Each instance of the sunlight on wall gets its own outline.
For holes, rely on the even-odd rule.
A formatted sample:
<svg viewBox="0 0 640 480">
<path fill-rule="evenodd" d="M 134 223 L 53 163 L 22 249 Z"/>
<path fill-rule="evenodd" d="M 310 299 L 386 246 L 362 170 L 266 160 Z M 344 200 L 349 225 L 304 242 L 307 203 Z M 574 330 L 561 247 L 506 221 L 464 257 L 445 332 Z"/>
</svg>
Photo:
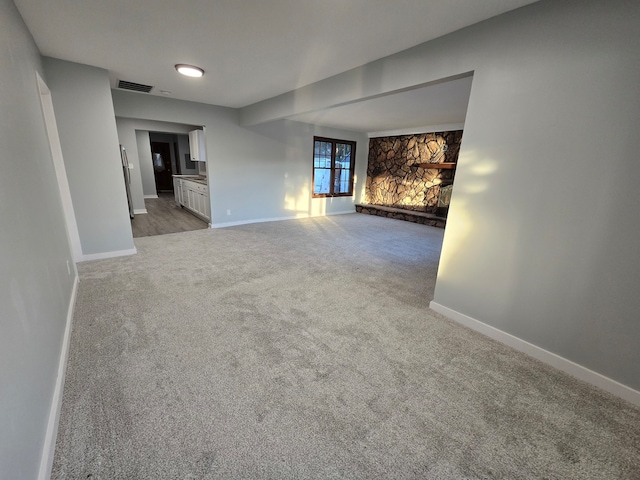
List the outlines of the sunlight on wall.
<svg viewBox="0 0 640 480">
<path fill-rule="evenodd" d="M 449 213 L 449 220 L 446 227 L 444 240 L 438 270 L 438 277 L 443 272 L 447 271 L 451 259 L 455 257 L 457 253 L 463 244 L 465 239 L 472 229 L 473 224 L 473 220 L 470 216 L 466 208 L 467 202 L 463 200 L 451 201 Z M 451 221 L 452 216 L 456 221 Z"/>
<path fill-rule="evenodd" d="M 469 171 L 475 175 L 482 176 L 491 174 L 497 170 L 497 165 L 494 161 L 484 160 L 486 161 L 481 161 L 475 164 L 472 163 L 469 167 Z"/>
<path fill-rule="evenodd" d="M 343 197 L 334 197 L 312 198 L 311 185 L 311 179 L 307 177 L 301 178 L 300 176 L 297 181 L 293 181 L 288 173 L 284 173 L 285 186 L 284 207 L 285 210 L 292 212 L 292 218 L 307 218 L 327 215 L 331 208 L 333 213 L 344 213 L 352 207 L 355 213 L 355 203 L 358 203 L 358 199 L 364 197 L 365 184 L 358 184 L 358 175 L 354 173 L 354 179 L 353 196 Z"/>
<path fill-rule="evenodd" d="M 467 194 L 477 194 L 482 192 L 486 190 L 486 183 L 484 182 L 474 182 L 474 183 L 460 187 L 459 190 Z"/>
<path fill-rule="evenodd" d="M 309 186 L 305 183 L 296 193 L 293 183 L 289 178 L 289 174 L 285 172 L 285 183 L 287 192 L 284 199 L 284 208 L 289 211 L 295 212 L 295 216 L 308 216 L 310 207 L 309 203 L 310 195 L 310 191 Z"/>
<path fill-rule="evenodd" d="M 333 200 L 330 198 L 312 198 L 309 182 L 307 182 L 295 193 L 286 193 L 284 200 L 284 207 L 285 209 L 294 213 L 295 218 L 304 218 L 316 216 L 322 216 L 326 214 L 326 209 L 327 201 Z M 286 174 L 284 178 L 288 178 Z"/>
<path fill-rule="evenodd" d="M 327 208 L 326 207 L 327 201 L 333 200 L 330 198 L 319 198 L 315 199 L 311 199 L 310 204 L 310 209 L 309 216 L 325 216 Z"/>
<path fill-rule="evenodd" d="M 363 199 L 365 198 L 366 186 L 366 182 L 367 181 L 363 181 L 361 185 L 358 181 L 358 175 L 354 173 L 354 199 L 356 203 L 359 203 Z M 366 180 L 366 174 L 365 176 L 365 180 Z M 359 188 L 359 193 L 358 191 Z M 360 200 L 357 199 L 362 199 Z"/>
<path fill-rule="evenodd" d="M 473 204 L 474 200 L 473 196 L 487 190 L 490 181 L 484 178 L 494 173 L 497 169 L 497 164 L 494 160 L 488 159 L 476 160 L 474 152 L 467 152 L 461 151 L 458 163 L 458 170 L 452 194 L 442 252 L 439 267 L 439 272 L 446 271 L 451 259 L 455 257 L 464 246 L 466 240 L 473 229 L 477 228 L 477 224 L 481 219 L 475 218 L 471 215 L 469 205 Z"/>
</svg>

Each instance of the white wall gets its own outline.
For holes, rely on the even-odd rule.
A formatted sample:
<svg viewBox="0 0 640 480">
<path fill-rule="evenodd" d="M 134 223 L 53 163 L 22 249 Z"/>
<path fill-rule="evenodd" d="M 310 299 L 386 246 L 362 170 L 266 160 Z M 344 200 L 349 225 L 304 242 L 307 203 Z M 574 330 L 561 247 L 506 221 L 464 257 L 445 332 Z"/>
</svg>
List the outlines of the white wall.
<svg viewBox="0 0 640 480">
<path fill-rule="evenodd" d="M 135 133 L 136 145 L 140 167 L 143 192 L 145 197 L 152 197 L 157 196 L 157 192 L 153 167 L 151 150 L 150 145 L 149 131 L 131 130 Z"/>
<path fill-rule="evenodd" d="M 207 170 L 209 179 L 212 210 L 212 223 L 213 227 L 271 219 L 294 218 L 355 211 L 354 205 L 362 198 L 366 176 L 366 166 L 368 150 L 368 139 L 365 134 L 322 128 L 300 123 L 283 121 L 251 128 L 245 128 L 238 125 L 237 111 L 232 109 L 114 90 L 112 93 L 116 115 L 122 117 L 206 126 Z M 310 190 L 311 183 L 313 140 L 314 134 L 358 141 L 356 164 L 356 196 L 331 199 L 311 199 Z"/>
<path fill-rule="evenodd" d="M 620 0 L 567 0 L 562 2 L 542 1 L 321 82 L 244 109 L 241 113 L 244 124 L 252 124 L 355 100 L 472 71 L 474 77 L 435 293 L 435 304 L 497 328 L 630 387 L 640 390 L 640 296 L 636 294 L 640 269 L 640 192 L 639 135 L 635 132 L 640 124 L 640 3 Z"/>
<path fill-rule="evenodd" d="M 640 391 L 640 297 L 632 292 L 638 288 L 640 219 L 639 165 L 629 160 L 638 157 L 640 140 L 628 130 L 640 126 L 640 29 L 640 3 L 592 1 L 536 5 L 490 23 L 492 38 L 484 40 L 487 49 L 481 66 L 475 72 L 452 206 L 435 293 L 435 302 L 491 325 Z M 497 132 L 501 141 L 488 141 Z M 477 28 L 478 37 L 490 36 Z"/>
<path fill-rule="evenodd" d="M 114 112 L 111 97 L 108 75 L 106 70 L 51 58 L 44 58 L 44 65 L 55 111 L 62 149 L 83 252 L 86 258 L 135 252 L 130 222 Z"/>
<path fill-rule="evenodd" d="M 187 168 L 185 158 L 185 154 L 188 155 L 190 154 L 190 150 L 189 139 L 188 135 L 177 135 L 178 144 L 180 160 L 181 172 L 184 175 L 198 175 L 198 163 L 194 162 L 194 168 Z"/>
<path fill-rule="evenodd" d="M 64 215 L 40 103 L 36 71 L 45 79 L 39 53 L 19 14 L 10 0 L 0 0 L 0 140 L 3 169 L 0 180 L 0 324 L 0 477 L 4 479 L 35 479 L 38 475 L 54 393 L 65 328 L 75 277 L 75 267 L 71 264 L 71 275 L 67 270 L 67 262 L 72 263 L 72 257 L 67 238 Z"/>
<path fill-rule="evenodd" d="M 284 208 L 279 215 L 286 218 L 291 217 L 321 216 L 355 211 L 355 204 L 361 202 L 364 197 L 368 151 L 368 138 L 366 134 L 329 128 L 291 121 L 283 120 L 246 128 L 260 136 L 256 138 L 260 156 L 257 160 L 255 167 L 243 173 L 250 186 L 246 194 L 257 202 L 269 202 L 274 212 L 279 208 Z M 353 197 L 319 198 L 312 198 L 312 156 L 314 135 L 345 140 L 357 141 L 355 161 L 354 192 Z M 273 185 L 263 184 L 263 179 L 273 176 Z M 262 200 L 255 192 L 265 196 Z M 252 176 L 249 171 L 254 170 Z"/>
<path fill-rule="evenodd" d="M 143 184 L 143 166 L 140 160 L 136 143 L 136 131 L 128 127 L 126 119 L 117 119 L 116 123 L 119 143 L 125 148 L 129 165 L 133 167 L 129 169 L 130 177 L 130 189 L 134 210 L 138 211 L 142 211 L 146 210 L 144 201 Z"/>
</svg>

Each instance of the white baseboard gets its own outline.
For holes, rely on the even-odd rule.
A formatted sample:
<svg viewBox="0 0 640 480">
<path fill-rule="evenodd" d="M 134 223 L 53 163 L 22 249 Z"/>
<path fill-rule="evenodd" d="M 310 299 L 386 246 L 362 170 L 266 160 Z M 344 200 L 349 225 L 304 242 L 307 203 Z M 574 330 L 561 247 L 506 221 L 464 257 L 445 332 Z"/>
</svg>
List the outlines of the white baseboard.
<svg viewBox="0 0 640 480">
<path fill-rule="evenodd" d="M 145 209 L 134 209 L 134 214 L 146 214 L 149 212 Z"/>
<path fill-rule="evenodd" d="M 54 458 L 56 441 L 61 409 L 62 399 L 68 356 L 74 311 L 79 279 L 76 273 L 69 302 L 65 329 L 62 346 L 59 359 L 57 377 L 50 409 L 49 416 L 38 476 L 38 480 L 49 480 Z"/>
<path fill-rule="evenodd" d="M 136 247 L 131 249 L 123 250 L 106 252 L 94 254 L 84 254 L 80 261 L 84 261 L 97 260 L 111 258 L 115 257 L 133 255 L 138 253 Z"/>
<path fill-rule="evenodd" d="M 353 210 L 333 212 L 329 214 L 321 215 L 298 214 L 298 215 L 283 217 L 277 217 L 257 219 L 244 220 L 240 221 L 211 224 L 210 228 L 215 229 L 248 224 L 270 222 L 280 221 L 301 219 L 308 218 L 313 218 L 337 215 L 350 214 L 355 213 L 355 206 Z"/>
<path fill-rule="evenodd" d="M 157 199 L 158 197 L 158 195 L 156 194 L 152 195 L 143 195 L 143 198 L 146 199 Z"/>
<path fill-rule="evenodd" d="M 640 405 L 640 392 L 598 373 L 510 334 L 435 302 L 431 300 L 429 308 L 461 324 L 515 349 L 531 356 L 549 365 L 617 396 L 636 405 Z"/>
</svg>

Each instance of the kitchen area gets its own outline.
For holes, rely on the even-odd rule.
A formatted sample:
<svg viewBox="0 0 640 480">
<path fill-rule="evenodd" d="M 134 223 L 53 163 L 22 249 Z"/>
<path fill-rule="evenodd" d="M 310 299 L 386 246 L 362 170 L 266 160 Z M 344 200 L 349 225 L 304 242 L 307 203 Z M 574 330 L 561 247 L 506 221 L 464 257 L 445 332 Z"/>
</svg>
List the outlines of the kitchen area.
<svg viewBox="0 0 640 480">
<path fill-rule="evenodd" d="M 127 119 L 117 119 L 121 136 L 123 155 L 128 158 L 127 165 L 123 165 L 130 206 L 132 231 L 134 238 L 210 228 L 211 211 L 207 171 L 204 127 L 158 122 L 150 122 Z"/>
<path fill-rule="evenodd" d="M 173 185 L 174 199 L 177 205 L 187 210 L 194 215 L 208 222 L 211 220 L 211 216 L 208 184 L 206 172 L 206 149 L 204 137 L 204 130 L 195 129 L 189 132 L 189 162 L 198 164 L 198 174 L 184 174 L 178 173 L 173 175 Z"/>
</svg>

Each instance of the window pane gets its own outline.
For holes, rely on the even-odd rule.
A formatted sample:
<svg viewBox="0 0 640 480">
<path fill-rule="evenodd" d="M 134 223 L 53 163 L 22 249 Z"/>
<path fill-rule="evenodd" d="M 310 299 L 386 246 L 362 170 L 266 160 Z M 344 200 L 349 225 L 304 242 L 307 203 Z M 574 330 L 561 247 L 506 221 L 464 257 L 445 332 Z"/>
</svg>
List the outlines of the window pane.
<svg viewBox="0 0 640 480">
<path fill-rule="evenodd" d="M 350 184 L 351 154 L 351 144 L 336 143 L 336 157 L 334 177 L 334 193 L 338 194 L 345 193 L 349 193 Z"/>
<path fill-rule="evenodd" d="M 334 189 L 333 193 L 338 194 L 345 193 L 349 193 L 350 181 L 350 170 L 336 166 L 334 173 Z"/>
<path fill-rule="evenodd" d="M 351 145 L 347 144 L 337 143 L 336 152 L 336 167 L 339 163 L 342 168 L 350 169 L 351 151 Z"/>
<path fill-rule="evenodd" d="M 340 182 L 340 193 L 348 193 L 350 189 L 350 170 L 348 169 L 343 169 L 341 173 Z"/>
<path fill-rule="evenodd" d="M 318 168 L 314 168 L 314 185 L 313 194 L 329 194 L 330 189 L 331 171 L 330 169 Z"/>
<path fill-rule="evenodd" d="M 323 155 L 324 153 L 325 162 L 324 167 L 327 168 L 331 168 L 332 143 L 330 142 L 323 142 Z"/>
<path fill-rule="evenodd" d="M 331 142 L 314 141 L 314 168 L 331 168 Z"/>
</svg>

